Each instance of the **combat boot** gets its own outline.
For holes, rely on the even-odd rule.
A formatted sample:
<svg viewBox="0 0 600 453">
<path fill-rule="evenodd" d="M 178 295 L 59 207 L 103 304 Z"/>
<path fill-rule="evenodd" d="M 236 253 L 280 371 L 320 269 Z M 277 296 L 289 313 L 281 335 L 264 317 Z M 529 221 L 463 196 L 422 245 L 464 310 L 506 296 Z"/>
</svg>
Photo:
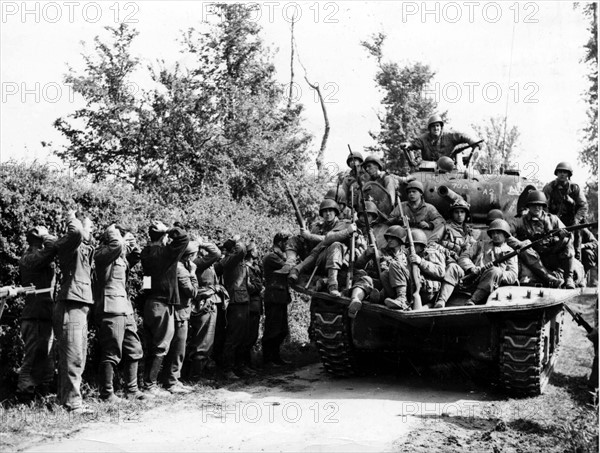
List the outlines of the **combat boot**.
<svg viewBox="0 0 600 453">
<path fill-rule="evenodd" d="M 534 258 L 526 255 L 526 254 L 522 256 L 528 257 L 524 260 L 526 264 L 536 277 L 549 287 L 554 288 L 559 288 L 563 283 L 563 279 L 556 277 L 549 271 L 546 268 L 539 259 L 532 259 Z"/>
<path fill-rule="evenodd" d="M 338 282 L 337 278 L 338 276 L 338 270 L 336 269 L 328 269 L 328 282 L 327 280 L 329 294 L 336 297 L 340 297 L 341 295 L 340 291 L 338 289 Z"/>
<path fill-rule="evenodd" d="M 153 396 L 158 397 L 163 397 L 170 396 L 170 393 L 160 388 L 157 383 L 158 377 L 164 358 L 164 356 L 156 356 L 151 358 L 146 362 L 147 368 L 145 371 L 145 382 L 146 392 Z"/>
<path fill-rule="evenodd" d="M 123 374 L 125 389 L 125 398 L 130 399 L 145 400 L 149 398 L 149 395 L 144 393 L 139 390 L 138 383 L 138 361 L 131 361 L 124 364 Z"/>
<path fill-rule="evenodd" d="M 404 310 L 409 310 L 409 306 L 407 300 L 406 290 L 406 286 L 400 286 L 395 288 L 396 295 L 396 299 L 388 298 L 385 299 L 384 303 L 388 308 Z"/>
<path fill-rule="evenodd" d="M 455 286 L 443 281 L 441 287 L 439 291 L 437 300 L 433 308 L 444 308 L 448 299 L 451 295 L 454 290 Z"/>
<path fill-rule="evenodd" d="M 487 302 L 487 298 L 489 297 L 490 293 L 491 292 L 481 289 L 476 289 L 476 290 L 467 302 L 466 305 L 470 306 L 484 304 Z"/>
<path fill-rule="evenodd" d="M 575 289 L 576 287 L 573 277 L 573 273 L 572 271 L 570 272 L 565 272 L 565 280 L 564 285 L 565 289 Z"/>
<path fill-rule="evenodd" d="M 120 398 L 114 394 L 113 379 L 114 381 L 114 368 L 112 363 L 108 362 L 104 362 L 100 364 L 99 374 L 100 388 L 100 398 L 105 401 L 112 404 L 118 403 L 122 402 Z"/>
<path fill-rule="evenodd" d="M 361 288 L 353 288 L 351 296 L 351 301 L 348 310 L 348 315 L 351 319 L 355 318 L 358 312 L 362 307 L 362 300 L 364 300 L 365 294 L 364 290 Z"/>
</svg>

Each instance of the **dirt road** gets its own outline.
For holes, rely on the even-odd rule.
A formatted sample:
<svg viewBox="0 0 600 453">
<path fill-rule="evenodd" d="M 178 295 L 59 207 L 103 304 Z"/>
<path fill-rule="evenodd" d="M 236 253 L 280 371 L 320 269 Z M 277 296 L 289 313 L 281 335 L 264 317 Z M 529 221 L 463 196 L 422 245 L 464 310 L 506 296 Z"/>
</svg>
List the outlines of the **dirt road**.
<svg viewBox="0 0 600 453">
<path fill-rule="evenodd" d="M 138 412 L 117 408 L 111 417 L 87 422 L 83 428 L 62 441 L 23 446 L 26 451 L 347 451 L 469 451 L 573 451 L 578 447 L 583 451 L 596 451 L 598 414 L 588 404 L 585 378 L 591 364 L 591 347 L 581 328 L 568 319 L 566 323 L 560 361 L 544 395 L 534 398 L 508 399 L 488 385 L 477 385 L 468 380 L 454 379 L 452 383 L 439 378 L 428 379 L 412 374 L 404 376 L 381 376 L 340 380 L 327 376 L 319 363 L 273 377 L 266 375 L 253 381 L 233 383 L 223 388 L 200 388 L 195 396 L 177 397 L 169 404 L 159 403 L 152 409 Z"/>
</svg>

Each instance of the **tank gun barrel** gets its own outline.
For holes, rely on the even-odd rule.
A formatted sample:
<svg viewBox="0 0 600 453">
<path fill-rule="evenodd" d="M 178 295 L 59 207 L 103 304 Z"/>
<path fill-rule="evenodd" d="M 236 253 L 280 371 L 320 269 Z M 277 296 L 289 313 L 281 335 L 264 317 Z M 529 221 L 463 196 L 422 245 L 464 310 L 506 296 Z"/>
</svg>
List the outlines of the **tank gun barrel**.
<svg viewBox="0 0 600 453">
<path fill-rule="evenodd" d="M 444 198 L 450 201 L 450 202 L 454 202 L 458 200 L 462 201 L 466 201 L 463 197 L 458 194 L 451 189 L 444 185 L 442 185 L 437 188 L 437 193 Z"/>
</svg>

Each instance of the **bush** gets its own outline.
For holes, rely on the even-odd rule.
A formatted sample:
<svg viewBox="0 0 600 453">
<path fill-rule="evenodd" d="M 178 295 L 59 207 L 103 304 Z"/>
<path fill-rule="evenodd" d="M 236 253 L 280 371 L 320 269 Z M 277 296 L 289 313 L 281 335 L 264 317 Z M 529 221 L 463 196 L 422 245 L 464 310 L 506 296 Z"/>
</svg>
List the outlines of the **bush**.
<svg viewBox="0 0 600 453">
<path fill-rule="evenodd" d="M 251 201 L 236 202 L 230 197 L 228 189 L 216 187 L 205 193 L 193 196 L 187 195 L 167 194 L 160 198 L 133 191 L 130 187 L 115 183 L 92 183 L 84 179 L 73 179 L 40 164 L 26 165 L 9 162 L 0 164 L 0 285 L 20 285 L 18 262 L 26 247 L 26 231 L 33 225 L 46 225 L 52 234 L 61 235 L 61 218 L 68 209 L 75 208 L 87 213 L 97 226 L 96 237 L 111 223 L 117 221 L 126 224 L 136 236 L 140 245 L 144 246 L 147 241 L 147 228 L 151 219 L 160 219 L 168 225 L 180 220 L 192 235 L 208 236 L 211 240 L 218 244 L 235 234 L 240 234 L 242 238 L 255 240 L 262 255 L 270 248 L 274 234 L 281 229 L 294 230 L 293 216 L 273 216 L 261 215 L 254 210 Z M 19 319 L 23 302 L 20 298 L 9 302 L 0 327 L 0 360 L 3 364 L 0 379 L 3 388 L 14 387 L 16 372 L 22 359 L 22 343 L 19 336 Z M 131 296 L 137 308 L 141 308 L 141 267 L 137 265 L 131 275 Z M 291 341 L 306 342 L 300 329 L 292 328 L 293 335 Z M 93 328 L 90 334 L 90 361 L 94 360 L 95 342 Z M 91 376 L 96 372 L 92 369 L 88 369 L 85 376 Z M 293 319 L 303 319 L 302 315 L 295 314 Z"/>
</svg>

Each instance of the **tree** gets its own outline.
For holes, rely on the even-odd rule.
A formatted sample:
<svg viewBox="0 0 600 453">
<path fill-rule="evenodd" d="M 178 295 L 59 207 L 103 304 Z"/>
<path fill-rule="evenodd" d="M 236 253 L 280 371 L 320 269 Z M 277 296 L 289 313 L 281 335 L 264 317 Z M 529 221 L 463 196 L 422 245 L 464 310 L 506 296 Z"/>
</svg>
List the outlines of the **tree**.
<svg viewBox="0 0 600 453">
<path fill-rule="evenodd" d="M 486 145 L 480 153 L 479 158 L 474 167 L 482 173 L 490 173 L 499 171 L 502 168 L 506 169 L 511 167 L 514 160 L 520 134 L 517 126 L 513 126 L 509 127 L 505 117 L 491 117 L 481 125 L 472 125 L 478 136 L 484 139 Z"/>
<path fill-rule="evenodd" d="M 386 36 L 383 32 L 372 36 L 370 41 L 362 41 L 362 45 L 376 61 L 378 69 L 375 78 L 377 84 L 384 94 L 382 102 L 384 109 L 384 113 L 378 116 L 381 128 L 379 132 L 370 132 L 371 136 L 378 144 L 367 149 L 371 152 L 383 152 L 389 170 L 402 174 L 407 174 L 409 168 L 404 155 L 399 145 L 423 132 L 423 126 L 430 115 L 436 110 L 437 104 L 434 99 L 427 98 L 425 94 L 427 87 L 435 75 L 428 66 L 418 62 L 402 67 L 395 62 L 383 62 L 383 46 Z"/>
</svg>

